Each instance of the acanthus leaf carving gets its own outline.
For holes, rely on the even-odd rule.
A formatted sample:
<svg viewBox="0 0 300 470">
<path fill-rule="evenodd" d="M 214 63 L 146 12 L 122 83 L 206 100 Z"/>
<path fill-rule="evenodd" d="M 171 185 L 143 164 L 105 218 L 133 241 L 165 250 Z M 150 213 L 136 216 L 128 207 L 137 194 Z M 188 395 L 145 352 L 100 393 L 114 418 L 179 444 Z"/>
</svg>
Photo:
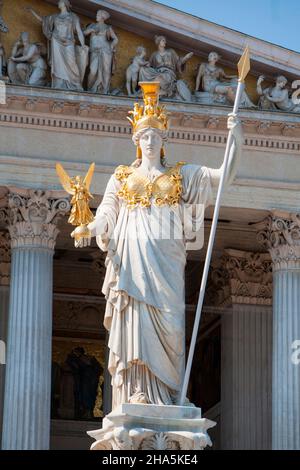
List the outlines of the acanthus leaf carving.
<svg viewBox="0 0 300 470">
<path fill-rule="evenodd" d="M 258 304 L 270 305 L 272 300 L 272 264 L 268 253 L 255 253 L 228 249 L 216 265 L 211 272 L 211 292 L 210 297 L 214 304 L 226 305 L 235 303 Z"/>
<path fill-rule="evenodd" d="M 273 263 L 273 267 L 274 271 L 281 269 L 292 269 L 300 266 L 300 214 L 294 213 L 283 213 L 275 211 L 264 220 L 264 228 L 258 232 L 257 237 L 258 241 L 266 248 L 269 250 Z"/>
<path fill-rule="evenodd" d="M 70 210 L 70 204 L 68 198 L 62 198 L 56 199 L 51 196 L 50 192 L 39 190 L 29 190 L 25 196 L 15 192 L 10 192 L 8 196 L 8 217 L 9 225 L 8 227 L 11 238 L 11 244 L 12 248 L 24 246 L 37 246 L 45 248 L 54 249 L 57 236 L 59 232 L 56 225 L 60 217 L 64 216 Z"/>
</svg>

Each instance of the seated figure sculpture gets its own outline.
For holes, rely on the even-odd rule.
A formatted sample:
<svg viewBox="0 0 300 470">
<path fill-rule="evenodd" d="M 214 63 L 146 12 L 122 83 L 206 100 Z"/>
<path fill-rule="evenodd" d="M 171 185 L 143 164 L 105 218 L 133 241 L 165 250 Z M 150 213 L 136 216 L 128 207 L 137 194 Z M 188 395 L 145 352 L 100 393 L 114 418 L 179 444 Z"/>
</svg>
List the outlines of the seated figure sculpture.
<svg viewBox="0 0 300 470">
<path fill-rule="evenodd" d="M 35 86 L 44 86 L 46 83 L 47 65 L 43 55 L 46 54 L 46 49 L 44 45 L 39 43 L 31 43 L 29 39 L 29 32 L 22 32 L 19 39 L 16 42 L 13 47 L 12 54 L 8 61 L 8 75 L 12 83 L 17 84 L 25 84 Z"/>
<path fill-rule="evenodd" d="M 199 66 L 196 81 L 195 94 L 197 100 L 201 101 L 201 98 L 205 100 L 207 104 L 213 104 L 217 103 L 227 105 L 231 105 L 234 103 L 238 82 L 236 75 L 227 75 L 223 69 L 216 65 L 221 56 L 216 52 L 211 52 L 208 57 L 208 63 L 203 63 Z M 247 91 L 243 91 L 240 106 L 252 108 L 256 107 L 252 102 L 246 92 Z"/>
<path fill-rule="evenodd" d="M 155 36 L 155 43 L 158 49 L 150 56 L 150 66 L 146 65 L 142 66 L 140 70 L 139 77 L 140 81 L 158 81 L 160 84 L 160 96 L 164 98 L 172 98 L 184 101 L 192 101 L 192 94 L 186 82 L 178 77 L 184 70 L 186 62 L 191 59 L 194 53 L 191 52 L 182 57 L 179 57 L 175 50 L 167 47 L 167 41 L 165 36 L 158 35 L 160 36 Z"/>
<path fill-rule="evenodd" d="M 275 86 L 267 87 L 263 89 L 262 87 L 262 83 L 266 78 L 262 75 L 258 78 L 257 85 L 257 92 L 260 97 L 259 101 L 259 105 L 260 109 L 267 110 L 279 110 L 287 112 L 300 113 L 300 105 L 293 102 L 292 98 L 289 96 L 289 92 L 287 88 L 288 81 L 286 77 L 281 75 L 276 78 Z"/>
</svg>

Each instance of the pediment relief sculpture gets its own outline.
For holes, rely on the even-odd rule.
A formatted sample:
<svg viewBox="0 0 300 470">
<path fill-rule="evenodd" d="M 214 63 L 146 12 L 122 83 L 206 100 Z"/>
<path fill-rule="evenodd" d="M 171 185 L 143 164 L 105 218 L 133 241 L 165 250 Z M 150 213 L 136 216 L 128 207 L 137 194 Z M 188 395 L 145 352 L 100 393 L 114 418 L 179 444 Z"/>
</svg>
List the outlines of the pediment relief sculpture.
<svg viewBox="0 0 300 470">
<path fill-rule="evenodd" d="M 260 98 L 258 104 L 260 109 L 265 110 L 281 110 L 279 111 L 298 113 L 300 112 L 300 104 L 296 102 L 291 94 L 288 89 L 288 81 L 286 77 L 282 75 L 278 75 L 275 82 L 274 86 L 271 86 L 263 88 L 262 84 L 265 78 L 262 74 L 258 79 L 257 84 L 257 92 Z"/>
<path fill-rule="evenodd" d="M 41 15 L 31 8 L 26 8 L 41 25 L 41 31 L 47 40 L 47 47 L 40 42 L 30 42 L 29 32 L 23 32 L 14 44 L 11 55 L 7 63 L 7 71 L 11 83 L 19 85 L 40 86 L 50 86 L 57 89 L 104 94 L 135 97 L 141 97 L 142 93 L 138 85 L 140 81 L 158 81 L 160 85 L 160 98 L 217 106 L 230 106 L 234 101 L 238 83 L 237 75 L 227 72 L 219 65 L 220 55 L 217 51 L 209 52 L 207 60 L 196 61 L 193 52 L 182 53 L 169 47 L 168 38 L 162 35 L 155 35 L 154 28 L 152 45 L 147 39 L 135 44 L 135 53 L 128 55 L 129 48 L 125 47 L 128 32 L 118 30 L 118 35 L 109 23 L 110 13 L 101 9 L 96 12 L 96 22 L 88 23 L 73 12 L 70 0 L 59 0 L 57 6 L 59 11 L 52 14 Z M 241 107 L 272 111 L 300 113 L 300 103 L 294 99 L 297 90 L 291 93 L 287 79 L 279 73 L 274 85 L 263 87 L 264 76 L 260 76 L 250 95 L 247 85 L 242 98 Z M 6 65 L 4 49 L 0 41 L 0 72 L 6 72 Z M 0 16 L 0 32 L 8 32 L 8 27 Z"/>
<path fill-rule="evenodd" d="M 29 32 L 22 32 L 20 36 L 13 46 L 11 56 L 8 60 L 7 72 L 12 83 L 25 85 L 24 84 L 35 86 L 45 86 L 47 78 L 47 64 L 44 56 L 46 55 L 47 51 L 45 46 L 40 43 L 31 43 L 29 39 Z"/>
<path fill-rule="evenodd" d="M 214 104 L 233 105 L 238 84 L 238 75 L 227 75 L 223 69 L 216 65 L 221 56 L 215 51 L 209 53 L 208 62 L 199 64 L 196 80 L 195 96 L 197 101 L 207 104 Z M 252 108 L 256 107 L 252 102 L 246 92 L 244 90 L 241 102 L 241 107 Z"/>
<path fill-rule="evenodd" d="M 6 78 L 5 75 L 6 68 L 7 64 L 6 62 L 5 49 L 0 39 L 0 75 L 1 79 Z M 1 14 L 0 16 L 0 33 L 8 33 L 9 31 L 8 25 L 6 23 Z M 2 0 L 1 2 L 0 0 L 0 12 L 1 12 L 3 4 Z"/>
<path fill-rule="evenodd" d="M 71 6 L 69 0 L 59 0 L 58 5 L 60 12 L 55 14 L 42 17 L 31 8 L 27 9 L 42 25 L 43 32 L 48 41 L 48 62 L 51 68 L 52 87 L 54 88 L 83 91 L 82 83 L 87 64 L 88 56 L 88 48 L 85 44 L 85 39 L 81 27 L 79 17 L 71 11 Z M 80 43 L 80 46 L 76 45 L 76 35 Z"/>
</svg>

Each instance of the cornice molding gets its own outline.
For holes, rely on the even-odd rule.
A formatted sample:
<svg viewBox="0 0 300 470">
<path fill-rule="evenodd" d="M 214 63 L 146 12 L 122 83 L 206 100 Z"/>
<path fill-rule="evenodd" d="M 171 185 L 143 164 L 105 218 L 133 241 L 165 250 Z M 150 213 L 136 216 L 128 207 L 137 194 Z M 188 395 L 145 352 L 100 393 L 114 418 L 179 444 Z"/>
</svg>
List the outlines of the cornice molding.
<svg viewBox="0 0 300 470">
<path fill-rule="evenodd" d="M 131 129 L 126 119 L 128 110 L 132 108 L 134 100 L 124 97 L 92 95 L 87 93 L 67 93 L 57 90 L 8 85 L 7 90 L 7 103 L 0 106 L 0 126 L 37 129 L 50 131 L 91 135 L 112 136 L 128 138 L 131 133 Z M 171 127 L 169 135 L 169 141 L 175 143 L 216 147 L 224 147 L 227 139 L 227 117 L 229 108 L 166 101 L 165 103 L 171 115 Z M 250 110 L 241 110 L 240 115 L 243 124 L 245 136 L 244 147 L 273 153 L 280 152 L 298 154 L 300 150 L 300 117 L 294 114 L 256 111 Z"/>
</svg>

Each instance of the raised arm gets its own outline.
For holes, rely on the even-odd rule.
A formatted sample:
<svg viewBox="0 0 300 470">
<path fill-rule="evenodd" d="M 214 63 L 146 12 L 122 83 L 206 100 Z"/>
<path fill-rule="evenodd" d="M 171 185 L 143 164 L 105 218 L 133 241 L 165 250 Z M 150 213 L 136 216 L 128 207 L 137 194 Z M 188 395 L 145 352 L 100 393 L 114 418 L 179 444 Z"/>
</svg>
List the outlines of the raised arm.
<svg viewBox="0 0 300 470">
<path fill-rule="evenodd" d="M 14 58 L 18 56 L 18 54 L 19 48 L 20 48 L 22 44 L 20 40 L 18 40 L 14 45 L 12 51 L 11 58 Z"/>
<path fill-rule="evenodd" d="M 30 7 L 26 7 L 27 12 L 28 11 L 41 23 L 43 22 L 43 18 Z"/>
<path fill-rule="evenodd" d="M 21 56 L 17 57 L 12 57 L 12 60 L 15 62 L 26 62 L 30 60 L 34 55 L 36 52 L 36 45 L 31 45 L 31 46 L 28 51 L 26 55 Z"/>
<path fill-rule="evenodd" d="M 259 77 L 257 81 L 257 85 L 256 89 L 259 96 L 262 96 L 264 93 L 264 91 L 262 87 L 262 83 L 264 80 L 264 76 L 262 75 L 260 76 Z"/>
<path fill-rule="evenodd" d="M 86 28 L 85 28 L 83 32 L 84 36 L 88 36 L 95 33 L 95 30 L 93 24 L 88 25 Z"/>
<path fill-rule="evenodd" d="M 236 175 L 237 169 L 239 165 L 242 150 L 243 140 L 243 136 L 242 127 L 240 122 L 235 114 L 229 114 L 227 128 L 232 131 L 234 137 L 232 146 L 231 146 L 226 177 L 225 182 L 226 186 L 230 185 L 234 179 Z M 224 161 L 220 168 L 216 169 L 209 168 L 211 178 L 212 186 L 216 188 L 218 187 L 220 180 L 224 167 Z"/>
</svg>

